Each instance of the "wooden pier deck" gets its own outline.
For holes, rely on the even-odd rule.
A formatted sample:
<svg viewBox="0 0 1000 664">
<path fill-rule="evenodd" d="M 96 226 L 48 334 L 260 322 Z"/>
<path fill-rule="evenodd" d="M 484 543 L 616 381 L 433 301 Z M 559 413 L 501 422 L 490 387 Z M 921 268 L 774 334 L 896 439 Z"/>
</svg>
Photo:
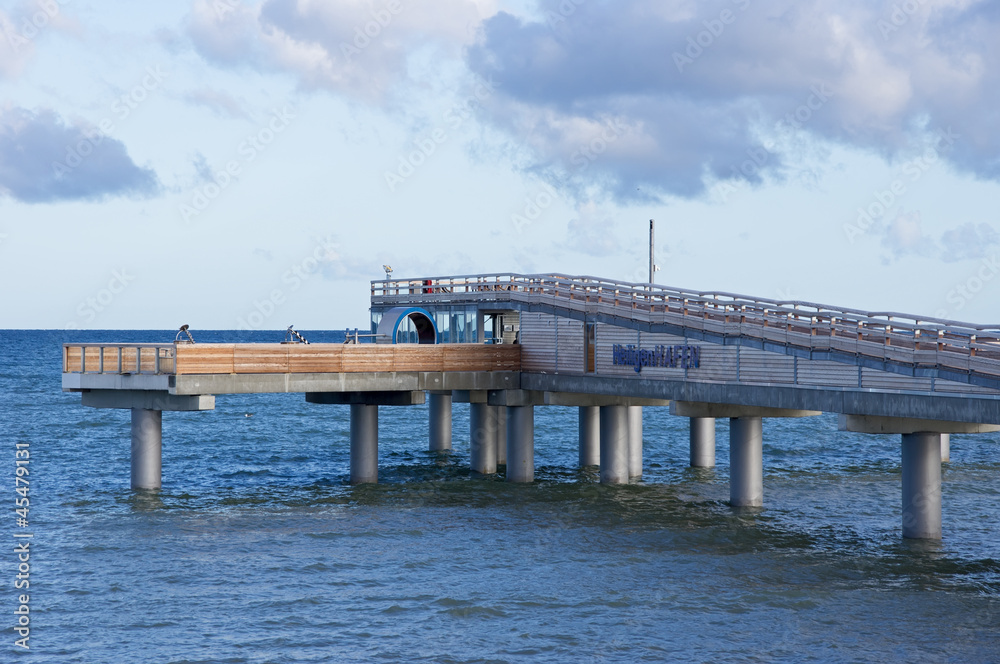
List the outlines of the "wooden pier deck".
<svg viewBox="0 0 1000 664">
<path fill-rule="evenodd" d="M 333 344 L 289 344 L 181 343 L 165 344 L 65 344 L 63 351 L 63 374 L 180 375 L 224 375 L 395 372 L 483 372 L 520 370 L 521 347 L 516 345 L 451 344 L 419 345 Z"/>
</svg>

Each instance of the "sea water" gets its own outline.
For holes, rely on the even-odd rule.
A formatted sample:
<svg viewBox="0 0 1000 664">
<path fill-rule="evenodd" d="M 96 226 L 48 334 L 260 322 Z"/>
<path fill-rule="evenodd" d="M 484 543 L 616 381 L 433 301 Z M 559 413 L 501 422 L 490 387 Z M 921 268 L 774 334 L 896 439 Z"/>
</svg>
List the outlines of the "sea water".
<svg viewBox="0 0 1000 664">
<path fill-rule="evenodd" d="M 764 422 L 764 510 L 733 511 L 728 501 L 728 423 L 718 420 L 716 469 L 689 469 L 687 420 L 653 407 L 644 409 L 644 476 L 628 486 L 601 486 L 594 471 L 577 469 L 577 410 L 538 406 L 535 416 L 536 482 L 520 486 L 470 474 L 468 407 L 454 404 L 454 452 L 429 453 L 426 406 L 380 408 L 379 485 L 349 485 L 349 409 L 306 403 L 302 394 L 219 395 L 213 412 L 163 414 L 163 489 L 154 495 L 129 490 L 129 411 L 83 408 L 78 395 L 60 390 L 62 342 L 165 342 L 174 338 L 170 331 L 0 331 L 0 512 L 5 553 L 0 556 L 0 608 L 4 612 L 0 661 L 57 663 L 540 662 L 994 662 L 1000 660 L 1000 435 L 953 435 L 950 463 L 943 465 L 943 541 L 921 542 L 900 539 L 900 437 L 837 432 L 835 415 Z M 30 450 L 30 512 L 23 528 L 15 515 L 16 449 Z M 201 332 L 200 341 L 279 341 L 283 333 Z M 20 594 L 30 594 L 30 650 L 15 645 Z M 30 589 L 17 589 L 19 534 L 30 533 Z M 342 334 L 303 333 L 312 341 L 342 341 Z"/>
</svg>

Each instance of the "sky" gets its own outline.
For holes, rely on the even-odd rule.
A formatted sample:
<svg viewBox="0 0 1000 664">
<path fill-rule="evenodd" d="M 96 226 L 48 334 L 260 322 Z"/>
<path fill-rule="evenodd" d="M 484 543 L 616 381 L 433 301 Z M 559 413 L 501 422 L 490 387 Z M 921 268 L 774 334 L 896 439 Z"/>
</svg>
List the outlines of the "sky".
<svg viewBox="0 0 1000 664">
<path fill-rule="evenodd" d="M 37 0 L 0 5 L 0 328 L 165 329 L 340 329 L 367 326 L 370 283 L 390 264 L 397 278 L 510 272 L 582 274 L 635 282 L 648 280 L 648 219 L 656 219 L 657 283 L 697 291 L 715 291 L 1000 325 L 1000 3 L 969 0 L 715 0 L 185 0 L 174 4 Z"/>
</svg>

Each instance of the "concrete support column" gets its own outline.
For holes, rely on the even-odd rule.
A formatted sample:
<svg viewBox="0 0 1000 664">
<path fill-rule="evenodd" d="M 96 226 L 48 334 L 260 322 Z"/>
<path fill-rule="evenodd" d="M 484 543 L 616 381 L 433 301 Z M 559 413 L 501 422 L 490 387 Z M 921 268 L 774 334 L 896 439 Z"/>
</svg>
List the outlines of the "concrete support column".
<svg viewBox="0 0 1000 664">
<path fill-rule="evenodd" d="M 690 417 L 690 467 L 715 467 L 716 456 L 715 418 L 707 417 Z"/>
<path fill-rule="evenodd" d="M 629 443 L 629 477 L 641 477 L 643 465 L 643 408 L 640 406 L 628 406 L 628 413 Z"/>
<path fill-rule="evenodd" d="M 497 427 L 497 408 L 489 406 L 485 403 L 471 403 L 470 408 L 470 466 L 473 471 L 482 474 L 491 474 L 496 473 L 496 455 L 497 443 L 496 439 Z"/>
<path fill-rule="evenodd" d="M 763 505 L 763 482 L 762 437 L 762 417 L 737 417 L 730 419 L 730 487 L 731 505 L 735 507 L 758 507 Z"/>
<path fill-rule="evenodd" d="M 496 427 L 496 463 L 498 467 L 507 463 L 507 450 L 506 446 L 507 430 L 507 416 L 505 407 L 501 406 L 494 407 L 497 426 Z"/>
<path fill-rule="evenodd" d="M 944 464 L 950 462 L 950 434 L 944 432 L 941 436 L 941 459 Z"/>
<path fill-rule="evenodd" d="M 534 454 L 533 437 L 534 429 L 533 406 L 506 406 L 506 415 L 507 435 L 506 439 L 507 453 L 506 480 L 512 482 L 531 483 L 534 479 Z"/>
<path fill-rule="evenodd" d="M 131 489 L 136 490 L 153 490 L 161 488 L 162 442 L 162 411 L 142 408 L 131 408 Z"/>
<path fill-rule="evenodd" d="M 433 452 L 451 451 L 452 447 L 452 397 L 450 393 L 444 394 L 431 392 L 429 396 L 429 450 Z"/>
<path fill-rule="evenodd" d="M 628 482 L 629 474 L 629 460 L 630 454 L 629 437 L 628 406 L 600 406 L 600 483 L 623 484 Z"/>
<path fill-rule="evenodd" d="M 940 539 L 942 535 L 941 516 L 941 434 L 933 433 L 912 433 L 902 435 L 902 533 L 904 538 L 925 539 Z"/>
<path fill-rule="evenodd" d="M 377 483 L 378 479 L 378 405 L 350 404 L 350 480 L 351 484 Z"/>
<path fill-rule="evenodd" d="M 600 466 L 600 408 L 595 406 L 580 406 L 579 411 L 579 467 Z"/>
</svg>

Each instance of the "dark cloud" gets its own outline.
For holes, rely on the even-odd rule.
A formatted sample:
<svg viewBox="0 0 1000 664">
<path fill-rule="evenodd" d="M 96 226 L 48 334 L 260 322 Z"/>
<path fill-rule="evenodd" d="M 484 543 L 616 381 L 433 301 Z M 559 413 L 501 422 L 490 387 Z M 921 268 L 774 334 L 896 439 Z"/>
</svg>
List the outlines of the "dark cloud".
<svg viewBox="0 0 1000 664">
<path fill-rule="evenodd" d="M 914 2 L 912 14 L 894 12 L 900 3 L 771 0 L 573 2 L 566 0 L 540 0 L 540 18 L 529 22 L 501 12 L 484 22 L 480 40 L 467 51 L 467 63 L 474 72 L 497 81 L 500 90 L 487 117 L 514 136 L 524 138 L 534 152 L 535 169 L 556 173 L 573 171 L 571 146 L 593 140 L 600 123 L 611 116 L 630 128 L 626 136 L 636 148 L 611 150 L 591 163 L 590 173 L 620 199 L 636 198 L 636 189 L 691 197 L 702 193 L 710 182 L 728 178 L 757 182 L 766 177 L 782 178 L 799 135 L 854 146 L 893 158 L 924 146 L 930 133 L 951 127 L 961 137 L 946 158 L 957 168 L 987 178 L 1000 178 L 1000 55 L 995 35 L 1000 33 L 1000 13 L 986 1 L 943 7 Z"/>
<path fill-rule="evenodd" d="M 98 128 L 67 125 L 55 112 L 48 110 L 32 111 L 16 107 L 0 109 L 0 193 L 23 202 L 37 203 L 73 200 L 99 199 L 109 196 L 124 196 L 143 197 L 156 194 L 160 187 L 155 171 L 137 166 L 129 156 L 123 143 L 99 132 Z"/>
</svg>

